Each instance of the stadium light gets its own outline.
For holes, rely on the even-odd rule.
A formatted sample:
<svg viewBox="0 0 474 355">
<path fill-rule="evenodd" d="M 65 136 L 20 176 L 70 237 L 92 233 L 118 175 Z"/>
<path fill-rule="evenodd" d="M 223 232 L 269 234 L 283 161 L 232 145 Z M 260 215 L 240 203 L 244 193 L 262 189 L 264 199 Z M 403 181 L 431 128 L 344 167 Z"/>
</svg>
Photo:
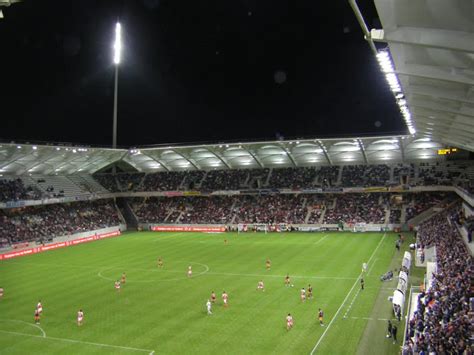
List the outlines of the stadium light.
<svg viewBox="0 0 474 355">
<path fill-rule="evenodd" d="M 116 65 L 120 64 L 121 58 L 122 47 L 121 36 L 121 25 L 118 21 L 116 24 L 115 31 L 114 51 L 114 62 Z"/>
<path fill-rule="evenodd" d="M 120 22 L 117 22 L 115 26 L 115 39 L 113 47 L 114 49 L 114 55 L 113 60 L 115 65 L 114 86 L 114 95 L 113 118 L 113 138 L 112 147 L 114 150 L 117 146 L 117 116 L 118 94 L 118 71 L 119 65 L 121 61 L 122 49 L 122 28 Z M 113 173 L 115 173 L 115 165 L 113 168 Z"/>
<path fill-rule="evenodd" d="M 404 95 L 390 56 L 388 50 L 383 50 L 378 52 L 376 56 L 382 71 L 385 75 L 386 79 L 393 94 L 394 94 L 401 112 L 410 134 L 414 135 L 416 132 L 412 119 L 410 111 L 407 105 L 407 101 Z"/>
</svg>

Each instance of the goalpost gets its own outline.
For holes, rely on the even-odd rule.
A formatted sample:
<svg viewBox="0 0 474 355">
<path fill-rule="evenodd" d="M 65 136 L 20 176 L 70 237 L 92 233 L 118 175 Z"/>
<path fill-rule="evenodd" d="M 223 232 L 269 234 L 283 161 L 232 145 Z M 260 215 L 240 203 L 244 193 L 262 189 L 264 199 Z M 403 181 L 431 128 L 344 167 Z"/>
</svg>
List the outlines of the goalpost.
<svg viewBox="0 0 474 355">
<path fill-rule="evenodd" d="M 367 224 L 364 222 L 358 222 L 360 223 L 355 223 L 353 229 L 354 232 L 365 232 L 366 230 Z"/>
<path fill-rule="evenodd" d="M 264 223 L 256 223 L 254 224 L 253 224 L 255 231 L 260 232 L 264 232 L 266 235 L 268 232 L 268 224 Z"/>
</svg>

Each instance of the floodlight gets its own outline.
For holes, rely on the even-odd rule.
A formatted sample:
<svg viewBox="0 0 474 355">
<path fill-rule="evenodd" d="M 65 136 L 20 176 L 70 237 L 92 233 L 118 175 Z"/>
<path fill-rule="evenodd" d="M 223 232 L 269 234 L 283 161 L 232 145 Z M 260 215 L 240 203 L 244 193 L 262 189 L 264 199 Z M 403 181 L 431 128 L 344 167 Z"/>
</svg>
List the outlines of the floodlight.
<svg viewBox="0 0 474 355">
<path fill-rule="evenodd" d="M 116 65 L 120 64 L 121 58 L 122 45 L 121 40 L 121 25 L 118 21 L 116 24 L 115 31 L 114 53 L 114 62 Z"/>
</svg>

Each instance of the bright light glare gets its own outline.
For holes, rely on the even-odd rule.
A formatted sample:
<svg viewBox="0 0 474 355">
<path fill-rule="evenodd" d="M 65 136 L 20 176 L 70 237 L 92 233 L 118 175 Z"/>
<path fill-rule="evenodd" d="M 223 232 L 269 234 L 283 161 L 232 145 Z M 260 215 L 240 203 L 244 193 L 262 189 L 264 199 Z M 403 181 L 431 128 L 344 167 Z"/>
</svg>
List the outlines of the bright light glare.
<svg viewBox="0 0 474 355">
<path fill-rule="evenodd" d="M 115 35 L 114 50 L 114 62 L 116 65 L 120 64 L 121 58 L 122 45 L 121 40 L 121 25 L 120 23 L 116 23 L 115 31 Z"/>
</svg>

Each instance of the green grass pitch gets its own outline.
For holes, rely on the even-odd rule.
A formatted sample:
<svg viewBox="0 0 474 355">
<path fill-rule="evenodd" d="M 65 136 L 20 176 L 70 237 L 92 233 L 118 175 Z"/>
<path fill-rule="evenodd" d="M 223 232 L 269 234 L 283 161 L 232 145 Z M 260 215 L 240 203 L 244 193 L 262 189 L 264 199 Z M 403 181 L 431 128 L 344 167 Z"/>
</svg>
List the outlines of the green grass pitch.
<svg viewBox="0 0 474 355">
<path fill-rule="evenodd" d="M 140 232 L 109 239 L 0 262 L 0 284 L 5 290 L 5 296 L 0 301 L 0 354 L 151 354 L 210 354 L 214 353 L 237 354 L 309 354 L 314 349 L 317 354 L 337 354 L 361 352 L 360 343 L 367 325 L 373 315 L 374 304 L 382 292 L 386 298 L 392 292 L 378 279 L 398 257 L 394 247 L 396 233 L 317 233 L 221 234 Z M 33 324 L 34 309 L 38 300 L 42 301 L 44 310 L 39 327 Z M 300 302 L 300 288 L 313 285 L 314 299 Z M 362 262 L 369 262 L 364 291 L 360 291 L 359 278 Z M 207 315 L 205 304 L 212 290 L 218 295 L 211 315 Z M 119 293 L 114 288 L 114 281 L 120 278 L 125 271 L 128 279 Z M 86 315 L 82 327 L 76 325 L 76 313 L 81 307 Z M 294 318 L 294 328 L 287 332 L 285 318 L 290 311 Z M 325 311 L 325 326 L 321 327 L 317 319 L 318 307 Z M 397 353 L 398 345 L 387 345 L 379 353 Z M 224 289 L 229 295 L 229 307 L 225 309 L 220 298 Z M 288 272 L 295 287 L 284 287 L 284 277 Z M 256 291 L 259 279 L 265 282 L 265 292 Z M 156 262 L 159 256 L 163 257 L 164 267 L 159 269 Z M 271 269 L 267 271 L 264 264 L 267 257 L 272 261 Z M 192 265 L 193 277 L 186 277 L 188 265 Z M 387 323 L 380 321 L 381 339 Z M 389 316 L 390 303 L 382 305 Z"/>
</svg>

